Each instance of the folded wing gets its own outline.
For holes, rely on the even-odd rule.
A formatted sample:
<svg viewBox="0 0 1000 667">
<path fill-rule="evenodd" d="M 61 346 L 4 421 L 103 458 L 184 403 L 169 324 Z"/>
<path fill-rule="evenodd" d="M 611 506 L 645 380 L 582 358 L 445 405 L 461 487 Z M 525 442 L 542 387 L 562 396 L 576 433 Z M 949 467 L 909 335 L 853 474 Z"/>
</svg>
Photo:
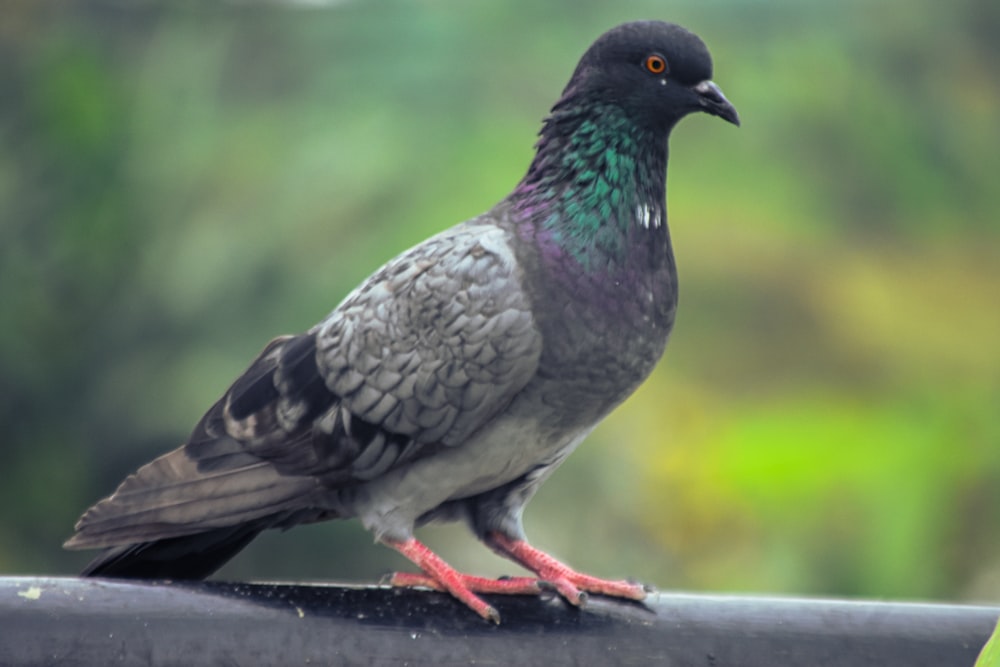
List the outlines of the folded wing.
<svg viewBox="0 0 1000 667">
<path fill-rule="evenodd" d="M 504 232 L 493 226 L 467 223 L 432 238 L 391 261 L 347 297 L 323 322 L 304 334 L 274 339 L 196 426 L 186 444 L 140 468 L 111 495 L 84 513 L 67 548 L 115 547 L 105 556 L 118 562 L 151 549 L 150 543 L 159 542 L 161 552 L 185 535 L 218 535 L 225 549 L 208 539 L 227 559 L 262 529 L 336 517 L 320 500 L 331 489 L 362 484 L 412 460 L 433 455 L 442 448 L 457 447 L 507 405 L 535 374 L 542 344 Z"/>
</svg>

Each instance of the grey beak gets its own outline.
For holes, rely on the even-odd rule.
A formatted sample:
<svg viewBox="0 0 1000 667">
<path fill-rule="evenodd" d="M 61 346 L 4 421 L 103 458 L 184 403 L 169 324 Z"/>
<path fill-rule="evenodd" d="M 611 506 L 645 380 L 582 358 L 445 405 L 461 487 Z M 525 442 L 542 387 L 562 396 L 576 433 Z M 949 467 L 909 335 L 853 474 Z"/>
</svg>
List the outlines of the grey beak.
<svg viewBox="0 0 1000 667">
<path fill-rule="evenodd" d="M 693 90 L 698 94 L 702 110 L 710 114 L 715 115 L 737 126 L 741 125 L 740 120 L 737 112 L 733 106 L 726 98 L 719 87 L 712 80 L 705 80 L 694 86 Z"/>
</svg>

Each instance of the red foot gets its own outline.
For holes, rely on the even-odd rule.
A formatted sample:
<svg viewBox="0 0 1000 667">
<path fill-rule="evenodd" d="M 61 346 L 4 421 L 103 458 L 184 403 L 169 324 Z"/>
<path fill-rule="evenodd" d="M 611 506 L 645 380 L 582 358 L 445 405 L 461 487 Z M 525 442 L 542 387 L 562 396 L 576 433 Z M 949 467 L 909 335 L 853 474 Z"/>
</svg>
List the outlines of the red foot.
<svg viewBox="0 0 1000 667">
<path fill-rule="evenodd" d="M 523 540 L 514 540 L 498 533 L 491 533 L 486 542 L 497 552 L 537 574 L 539 578 L 523 577 L 492 579 L 459 573 L 423 544 L 413 538 L 402 541 L 382 540 L 386 545 L 394 548 L 420 568 L 425 574 L 394 573 L 389 580 L 391 585 L 402 587 L 419 586 L 450 593 L 486 620 L 499 623 L 500 617 L 495 609 L 479 597 L 475 593 L 524 594 L 535 595 L 540 593 L 545 582 L 550 584 L 570 603 L 580 607 L 586 602 L 587 592 L 635 600 L 643 600 L 648 592 L 642 585 L 626 581 L 605 580 L 577 572 L 551 556 L 533 547 Z"/>
<path fill-rule="evenodd" d="M 605 580 L 577 572 L 553 557 L 533 547 L 524 540 L 513 540 L 498 533 L 491 533 L 487 538 L 487 543 L 500 554 L 513 560 L 529 570 L 537 574 L 540 579 L 553 585 L 560 594 L 571 603 L 580 607 L 586 602 L 586 592 L 635 600 L 643 600 L 648 592 L 643 585 L 622 580 Z"/>
<path fill-rule="evenodd" d="M 392 580 L 395 586 L 397 577 L 401 577 L 401 581 L 436 588 L 450 593 L 483 618 L 498 624 L 500 620 L 499 614 L 494 608 L 477 596 L 469 586 L 467 580 L 478 580 L 483 578 L 465 576 L 455 570 L 427 547 L 412 537 L 402 542 L 383 540 L 385 544 L 395 549 L 425 572 L 427 576 L 413 575 L 394 575 Z"/>
</svg>

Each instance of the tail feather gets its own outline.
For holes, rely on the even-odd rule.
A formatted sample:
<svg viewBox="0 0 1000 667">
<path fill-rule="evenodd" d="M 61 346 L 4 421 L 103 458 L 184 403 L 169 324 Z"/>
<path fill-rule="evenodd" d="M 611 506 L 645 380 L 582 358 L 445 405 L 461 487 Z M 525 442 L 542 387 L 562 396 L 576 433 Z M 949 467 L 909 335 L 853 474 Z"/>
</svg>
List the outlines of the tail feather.
<svg viewBox="0 0 1000 667">
<path fill-rule="evenodd" d="M 75 527 L 76 533 L 63 545 L 70 549 L 117 547 L 168 540 L 198 533 L 216 533 L 221 529 L 232 530 L 242 524 L 252 524 L 257 520 L 309 506 L 309 497 L 318 489 L 315 478 L 282 475 L 267 463 L 258 461 L 229 470 L 202 472 L 182 447 L 158 458 L 127 478 L 114 494 L 98 503 L 84 514 Z"/>
<path fill-rule="evenodd" d="M 243 524 L 227 528 L 222 528 L 191 535 L 109 548 L 88 564 L 80 574 L 91 577 L 112 577 L 146 579 L 202 579 L 212 574 L 257 536 L 266 525 Z"/>
<path fill-rule="evenodd" d="M 263 530 L 336 517 L 336 513 L 318 501 L 318 493 L 332 483 L 331 460 L 343 469 L 341 448 L 356 454 L 355 444 L 344 427 L 334 431 L 316 431 L 314 422 L 322 412 L 336 409 L 339 399 L 327 389 L 317 363 L 315 333 L 275 338 L 217 403 L 210 408 L 195 427 L 185 445 L 149 463 L 123 481 L 114 494 L 93 506 L 81 517 L 65 547 L 71 549 L 106 549 L 83 572 L 90 576 L 200 578 L 212 573 Z"/>
</svg>

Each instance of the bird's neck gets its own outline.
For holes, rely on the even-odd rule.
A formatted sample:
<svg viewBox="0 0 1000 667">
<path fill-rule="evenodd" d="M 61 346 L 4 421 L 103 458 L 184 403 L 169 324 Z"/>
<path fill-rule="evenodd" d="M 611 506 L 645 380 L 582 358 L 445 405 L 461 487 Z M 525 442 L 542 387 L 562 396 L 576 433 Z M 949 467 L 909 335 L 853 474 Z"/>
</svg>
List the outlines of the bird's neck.
<svg viewBox="0 0 1000 667">
<path fill-rule="evenodd" d="M 669 241 L 666 228 L 665 185 L 667 154 L 666 137 L 641 128 L 616 106 L 558 105 L 545 121 L 532 163 L 511 197 L 514 212 L 521 225 L 530 227 L 533 235 L 560 255 L 564 253 L 584 271 L 590 272 L 629 261 L 634 253 L 662 255 L 669 262 Z"/>
</svg>

